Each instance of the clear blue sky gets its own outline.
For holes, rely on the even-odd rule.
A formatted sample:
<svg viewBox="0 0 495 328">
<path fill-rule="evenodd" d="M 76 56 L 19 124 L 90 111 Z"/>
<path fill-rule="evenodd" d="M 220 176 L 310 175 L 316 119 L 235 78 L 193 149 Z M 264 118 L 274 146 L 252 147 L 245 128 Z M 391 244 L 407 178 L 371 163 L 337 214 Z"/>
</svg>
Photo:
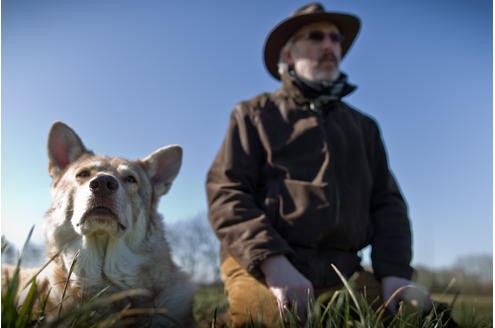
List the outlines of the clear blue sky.
<svg viewBox="0 0 495 328">
<path fill-rule="evenodd" d="M 206 172 L 223 138 L 231 109 L 238 102 L 262 92 L 275 90 L 279 84 L 265 71 L 262 61 L 262 47 L 268 31 L 306 1 L 240 1 L 18 0 L 2 0 L 2 142 L 1 203 L 2 233 L 20 244 L 33 224 L 41 226 L 43 214 L 49 207 L 49 178 L 47 173 L 46 138 L 52 121 L 63 120 L 77 131 L 87 146 L 97 152 L 132 159 L 143 157 L 161 146 L 177 142 L 184 147 L 183 167 L 170 192 L 161 202 L 159 208 L 168 223 L 183 220 L 207 210 L 204 183 Z M 389 154 L 390 164 L 408 201 L 414 234 L 414 263 L 438 267 L 449 265 L 459 256 L 475 253 L 492 253 L 492 62 L 492 2 L 488 0 L 423 0 L 407 1 L 385 0 L 333 0 L 324 3 L 327 9 L 354 13 L 362 19 L 362 30 L 341 67 L 360 88 L 346 99 L 350 104 L 375 117 L 380 124 Z"/>
</svg>

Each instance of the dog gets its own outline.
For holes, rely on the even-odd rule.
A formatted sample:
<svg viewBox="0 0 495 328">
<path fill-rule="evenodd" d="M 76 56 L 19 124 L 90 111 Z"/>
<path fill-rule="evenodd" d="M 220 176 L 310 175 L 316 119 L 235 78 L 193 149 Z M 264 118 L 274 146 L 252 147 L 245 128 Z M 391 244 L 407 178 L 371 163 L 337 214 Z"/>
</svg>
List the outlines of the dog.
<svg viewBox="0 0 495 328">
<path fill-rule="evenodd" d="M 143 159 L 132 161 L 120 158 L 98 155 L 87 149 L 77 134 L 63 122 L 55 122 L 51 128 L 48 139 L 48 170 L 52 180 L 51 188 L 52 204 L 45 216 L 44 224 L 47 256 L 53 260 L 36 277 L 39 292 L 46 297 L 45 311 L 49 320 L 57 317 L 59 313 L 67 313 L 97 296 L 103 298 L 123 292 L 124 296 L 96 310 L 95 321 L 113 313 L 125 313 L 132 309 L 143 309 L 140 315 L 128 316 L 133 326 L 167 327 L 178 326 L 189 327 L 194 325 L 192 313 L 192 301 L 195 290 L 187 275 L 173 262 L 170 249 L 166 239 L 162 218 L 157 211 L 157 205 L 160 197 L 167 193 L 181 166 L 182 150 L 179 145 L 171 145 L 157 150 Z M 12 275 L 12 269 L 2 268 L 3 286 L 7 275 Z M 21 282 L 31 279 L 30 273 L 21 271 Z"/>
</svg>

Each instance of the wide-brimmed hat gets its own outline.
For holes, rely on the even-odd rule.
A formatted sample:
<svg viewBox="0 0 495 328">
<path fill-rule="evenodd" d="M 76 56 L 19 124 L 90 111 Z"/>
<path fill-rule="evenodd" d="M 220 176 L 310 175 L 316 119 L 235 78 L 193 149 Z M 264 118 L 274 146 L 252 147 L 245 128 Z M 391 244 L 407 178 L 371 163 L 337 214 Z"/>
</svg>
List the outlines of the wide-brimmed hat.
<svg viewBox="0 0 495 328">
<path fill-rule="evenodd" d="M 342 45 L 342 58 L 346 54 L 358 33 L 360 26 L 360 20 L 355 16 L 347 14 L 334 12 L 326 12 L 323 6 L 319 3 L 311 3 L 298 9 L 294 12 L 286 19 L 277 25 L 270 33 L 265 41 L 264 54 L 265 65 L 270 74 L 275 78 L 279 80 L 278 65 L 281 51 L 287 42 L 299 29 L 308 24 L 316 22 L 329 22 L 335 24 L 339 29 L 344 38 Z"/>
</svg>

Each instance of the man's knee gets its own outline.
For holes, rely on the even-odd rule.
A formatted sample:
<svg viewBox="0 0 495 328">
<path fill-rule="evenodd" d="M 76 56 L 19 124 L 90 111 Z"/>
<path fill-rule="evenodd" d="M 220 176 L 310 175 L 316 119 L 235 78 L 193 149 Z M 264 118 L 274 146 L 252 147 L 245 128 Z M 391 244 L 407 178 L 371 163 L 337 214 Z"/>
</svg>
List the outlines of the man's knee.
<svg viewBox="0 0 495 328">
<path fill-rule="evenodd" d="M 276 299 L 269 289 L 261 282 L 256 279 L 241 267 L 236 261 L 229 257 L 222 264 L 221 268 L 225 291 L 229 305 L 230 323 L 232 327 L 244 327 L 252 323 L 266 327 L 278 327 L 280 319 Z"/>
</svg>

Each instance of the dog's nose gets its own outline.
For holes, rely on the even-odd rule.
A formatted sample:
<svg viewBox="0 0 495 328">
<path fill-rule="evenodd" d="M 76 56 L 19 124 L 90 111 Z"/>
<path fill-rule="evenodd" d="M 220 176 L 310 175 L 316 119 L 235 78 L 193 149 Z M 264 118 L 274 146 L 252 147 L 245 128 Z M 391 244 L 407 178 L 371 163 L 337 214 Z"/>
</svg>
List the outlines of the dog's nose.
<svg viewBox="0 0 495 328">
<path fill-rule="evenodd" d="M 118 182 L 113 176 L 107 175 L 98 175 L 90 181 L 89 186 L 90 189 L 94 194 L 102 196 L 106 196 L 113 193 L 117 190 L 119 186 Z"/>
</svg>

